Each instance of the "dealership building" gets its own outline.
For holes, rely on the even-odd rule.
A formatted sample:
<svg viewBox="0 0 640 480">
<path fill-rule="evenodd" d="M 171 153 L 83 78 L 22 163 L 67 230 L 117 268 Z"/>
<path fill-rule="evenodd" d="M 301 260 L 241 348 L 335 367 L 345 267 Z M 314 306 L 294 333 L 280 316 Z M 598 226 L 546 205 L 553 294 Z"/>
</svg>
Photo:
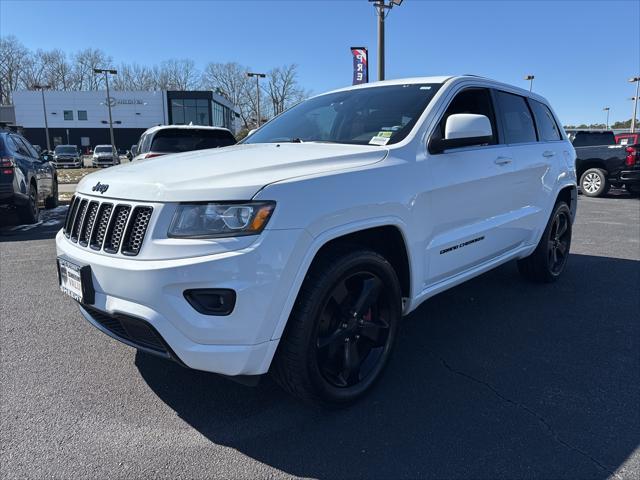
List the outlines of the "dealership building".
<svg viewBox="0 0 640 480">
<path fill-rule="evenodd" d="M 46 149 L 45 122 L 45 109 L 51 145 L 70 144 L 81 146 L 84 151 L 99 144 L 110 144 L 108 104 L 111 105 L 112 119 L 116 148 L 127 149 L 138 142 L 140 135 L 148 128 L 159 125 L 201 125 L 226 127 L 236 134 L 239 116 L 237 109 L 225 98 L 211 91 L 114 91 L 108 99 L 105 91 L 44 91 L 44 104 L 41 91 L 15 91 L 13 95 L 13 105 L 14 127 L 23 133 L 30 142 Z"/>
</svg>

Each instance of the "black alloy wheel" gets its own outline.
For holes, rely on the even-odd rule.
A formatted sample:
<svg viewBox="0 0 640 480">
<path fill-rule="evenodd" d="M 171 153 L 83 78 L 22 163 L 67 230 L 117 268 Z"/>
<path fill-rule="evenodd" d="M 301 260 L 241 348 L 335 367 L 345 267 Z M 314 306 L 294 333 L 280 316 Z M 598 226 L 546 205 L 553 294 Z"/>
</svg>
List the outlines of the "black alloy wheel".
<svg viewBox="0 0 640 480">
<path fill-rule="evenodd" d="M 327 406 L 343 406 L 354 402 L 370 389 L 380 377 L 391 355 L 402 313 L 402 293 L 396 271 L 386 259 L 376 252 L 356 246 L 340 247 L 326 251 L 315 260 L 302 285 L 271 368 L 274 378 L 285 390 L 303 400 Z"/>
<path fill-rule="evenodd" d="M 384 291 L 381 279 L 373 273 L 366 271 L 359 271 L 342 278 L 336 284 L 326 300 L 322 309 L 316 337 L 316 358 L 321 375 L 332 386 L 340 388 L 351 387 L 363 381 L 378 369 L 389 339 L 391 326 L 389 322 L 391 303 Z"/>
<path fill-rule="evenodd" d="M 567 209 L 558 209 L 555 213 L 549 234 L 548 243 L 549 268 L 552 275 L 558 276 L 563 270 L 567 260 L 570 246 L 571 236 L 570 226 L 571 222 Z"/>
</svg>

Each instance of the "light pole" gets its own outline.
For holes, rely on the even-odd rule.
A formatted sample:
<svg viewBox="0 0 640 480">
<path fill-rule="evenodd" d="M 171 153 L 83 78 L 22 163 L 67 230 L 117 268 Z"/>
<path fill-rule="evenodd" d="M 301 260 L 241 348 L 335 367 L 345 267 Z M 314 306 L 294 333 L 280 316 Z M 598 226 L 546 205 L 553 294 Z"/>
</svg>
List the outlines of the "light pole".
<svg viewBox="0 0 640 480">
<path fill-rule="evenodd" d="M 117 71 L 113 69 L 94 69 L 94 73 L 99 74 L 104 74 L 105 81 L 106 85 L 107 97 L 107 102 L 109 118 L 109 123 L 111 144 L 113 149 L 115 149 L 115 142 L 114 137 L 112 116 L 111 107 L 111 101 L 109 87 L 108 78 L 108 74 L 116 75 Z"/>
<path fill-rule="evenodd" d="M 635 133 L 635 124 L 637 112 L 638 104 L 638 98 L 640 94 L 640 76 L 629 78 L 629 82 L 636 83 L 636 93 L 634 99 L 634 105 L 632 118 L 631 125 L 631 133 Z"/>
<path fill-rule="evenodd" d="M 248 72 L 247 75 L 249 77 L 255 77 L 256 79 L 257 104 L 257 128 L 259 128 L 261 123 L 260 112 L 260 94 L 259 79 L 261 78 L 265 78 L 266 74 L 262 73 Z"/>
<path fill-rule="evenodd" d="M 606 111 L 606 128 L 608 131 L 609 127 L 609 121 L 610 107 L 605 107 L 604 106 L 603 111 Z"/>
<path fill-rule="evenodd" d="M 529 91 L 533 91 L 532 90 L 533 81 L 535 77 L 534 75 L 526 75 L 524 78 L 524 80 L 528 80 L 530 82 L 530 86 Z"/>
<path fill-rule="evenodd" d="M 385 79 L 385 20 L 387 13 L 395 6 L 400 6 L 403 0 L 369 0 L 369 2 L 373 3 L 378 19 L 378 80 L 380 81 Z"/>
<path fill-rule="evenodd" d="M 33 85 L 33 89 L 38 89 L 41 91 L 42 99 L 43 111 L 45 126 L 45 130 L 47 150 L 49 151 L 51 150 L 50 145 L 50 141 L 48 127 L 48 123 L 46 109 L 45 99 L 44 94 L 44 90 L 52 88 L 50 85 Z"/>
</svg>

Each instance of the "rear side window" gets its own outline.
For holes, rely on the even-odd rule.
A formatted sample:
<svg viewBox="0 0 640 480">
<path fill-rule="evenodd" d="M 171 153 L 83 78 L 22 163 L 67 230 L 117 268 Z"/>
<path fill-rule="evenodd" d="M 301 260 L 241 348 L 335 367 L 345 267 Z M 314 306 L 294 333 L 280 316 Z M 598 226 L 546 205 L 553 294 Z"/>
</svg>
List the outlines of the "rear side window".
<svg viewBox="0 0 640 480">
<path fill-rule="evenodd" d="M 561 140 L 562 136 L 555 120 L 552 114 L 547 106 L 535 100 L 529 99 L 530 105 L 533 111 L 539 135 L 539 141 L 548 141 Z"/>
<path fill-rule="evenodd" d="M 231 133 L 223 130 L 174 129 L 167 129 L 156 132 L 150 151 L 154 152 L 171 153 L 175 153 L 206 149 L 222 147 L 232 145 L 237 142 Z"/>
<path fill-rule="evenodd" d="M 533 119 L 531 113 L 524 97 L 500 91 L 496 91 L 496 96 L 498 112 L 502 123 L 505 137 L 504 142 L 510 144 L 536 142 L 537 138 Z"/>
<path fill-rule="evenodd" d="M 577 132 L 573 141 L 573 146 L 576 147 L 594 146 L 611 145 L 615 145 L 615 138 L 613 132 Z"/>
</svg>

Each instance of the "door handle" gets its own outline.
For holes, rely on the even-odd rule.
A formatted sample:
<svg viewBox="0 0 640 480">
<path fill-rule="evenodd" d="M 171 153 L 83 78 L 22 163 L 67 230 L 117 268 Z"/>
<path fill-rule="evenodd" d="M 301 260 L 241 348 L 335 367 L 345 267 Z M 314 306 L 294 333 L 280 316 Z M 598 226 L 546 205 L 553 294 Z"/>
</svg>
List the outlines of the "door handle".
<svg viewBox="0 0 640 480">
<path fill-rule="evenodd" d="M 551 151 L 544 151 L 542 155 L 547 158 L 553 157 L 555 154 L 555 152 Z"/>
<path fill-rule="evenodd" d="M 510 164 L 512 161 L 512 159 L 508 157 L 504 157 L 500 156 L 501 157 L 495 158 L 497 159 L 493 162 L 497 165 L 503 166 L 504 165 Z"/>
</svg>

